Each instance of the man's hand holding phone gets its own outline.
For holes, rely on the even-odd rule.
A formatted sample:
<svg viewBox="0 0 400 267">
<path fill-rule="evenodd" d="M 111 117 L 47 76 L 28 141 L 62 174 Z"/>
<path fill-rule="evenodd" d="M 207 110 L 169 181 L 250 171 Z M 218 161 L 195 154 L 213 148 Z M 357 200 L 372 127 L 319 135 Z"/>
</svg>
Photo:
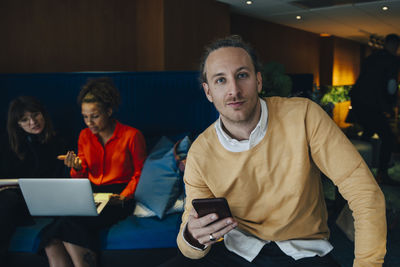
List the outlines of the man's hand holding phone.
<svg viewBox="0 0 400 267">
<path fill-rule="evenodd" d="M 192 202 L 194 209 L 191 210 L 189 214 L 186 232 L 184 234 L 187 241 L 193 245 L 202 249 L 216 242 L 220 239 L 227 233 L 237 226 L 237 222 L 233 219 L 226 201 L 227 200 L 220 198 L 214 199 L 197 199 Z"/>
</svg>

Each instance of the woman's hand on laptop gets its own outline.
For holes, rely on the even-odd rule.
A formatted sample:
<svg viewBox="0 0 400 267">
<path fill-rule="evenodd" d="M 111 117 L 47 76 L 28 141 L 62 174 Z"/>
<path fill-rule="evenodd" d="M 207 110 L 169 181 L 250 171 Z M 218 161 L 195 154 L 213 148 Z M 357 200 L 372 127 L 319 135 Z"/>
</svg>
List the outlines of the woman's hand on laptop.
<svg viewBox="0 0 400 267">
<path fill-rule="evenodd" d="M 81 159 L 73 152 L 75 151 L 68 151 L 66 155 L 60 155 L 56 157 L 60 160 L 64 160 L 64 164 L 69 167 L 71 167 L 78 171 L 82 169 L 81 163 L 82 163 Z"/>
</svg>

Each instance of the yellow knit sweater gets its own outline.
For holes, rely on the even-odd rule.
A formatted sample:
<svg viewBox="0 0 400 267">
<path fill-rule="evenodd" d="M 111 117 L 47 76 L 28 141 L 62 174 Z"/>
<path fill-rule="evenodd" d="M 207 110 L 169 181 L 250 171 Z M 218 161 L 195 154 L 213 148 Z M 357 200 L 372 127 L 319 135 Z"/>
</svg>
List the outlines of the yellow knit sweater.
<svg viewBox="0 0 400 267">
<path fill-rule="evenodd" d="M 189 211 L 192 207 L 191 202 L 193 198 L 225 197 L 228 201 L 233 215 L 238 222 L 240 228 L 262 239 L 275 241 L 295 239 L 321 239 L 330 237 L 327 222 L 327 214 L 319 171 L 320 170 L 338 186 L 341 193 L 348 202 L 355 219 L 355 257 L 354 266 L 381 266 L 386 252 L 386 225 L 384 196 L 367 166 L 355 148 L 320 107 L 311 101 L 300 98 L 283 98 L 275 97 L 266 99 L 268 110 L 268 126 L 266 135 L 259 144 L 247 151 L 241 152 L 231 152 L 225 149 L 219 141 L 213 124 L 195 140 L 189 152 L 184 176 L 187 198 L 180 232 L 177 239 L 178 246 L 183 254 L 191 258 L 202 258 L 211 248 L 202 251 L 196 250 L 187 245 L 182 236 L 183 228 L 187 221 Z"/>
</svg>

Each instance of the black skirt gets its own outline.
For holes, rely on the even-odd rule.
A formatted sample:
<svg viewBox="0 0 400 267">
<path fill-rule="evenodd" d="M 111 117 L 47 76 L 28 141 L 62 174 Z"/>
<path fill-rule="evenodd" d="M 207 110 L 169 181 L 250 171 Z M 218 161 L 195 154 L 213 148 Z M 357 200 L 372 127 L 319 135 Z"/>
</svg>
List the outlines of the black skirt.
<svg viewBox="0 0 400 267">
<path fill-rule="evenodd" d="M 56 239 L 73 244 L 98 252 L 101 248 L 100 237 L 100 230 L 104 228 L 109 227 L 121 220 L 132 214 L 134 209 L 135 203 L 133 199 L 122 201 L 110 201 L 101 212 L 99 216 L 66 216 L 55 218 L 53 222 L 44 228 L 41 233 L 41 241 L 39 245 L 39 251 L 42 251 L 52 240 Z M 105 192 L 119 194 L 123 191 L 127 184 L 113 184 L 100 186 L 92 185 L 93 192 Z"/>
</svg>

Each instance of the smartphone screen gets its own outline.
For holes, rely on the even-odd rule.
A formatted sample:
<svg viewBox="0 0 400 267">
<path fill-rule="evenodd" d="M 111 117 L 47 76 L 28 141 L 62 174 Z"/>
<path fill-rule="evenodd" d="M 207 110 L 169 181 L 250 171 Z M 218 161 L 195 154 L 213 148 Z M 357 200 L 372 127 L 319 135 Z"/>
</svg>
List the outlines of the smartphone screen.
<svg viewBox="0 0 400 267">
<path fill-rule="evenodd" d="M 192 204 L 194 208 L 199 216 L 200 217 L 202 217 L 211 213 L 215 213 L 217 214 L 219 219 L 227 218 L 228 217 L 232 217 L 232 216 L 227 200 L 224 198 L 206 198 L 202 199 L 194 199 L 192 200 Z"/>
</svg>

